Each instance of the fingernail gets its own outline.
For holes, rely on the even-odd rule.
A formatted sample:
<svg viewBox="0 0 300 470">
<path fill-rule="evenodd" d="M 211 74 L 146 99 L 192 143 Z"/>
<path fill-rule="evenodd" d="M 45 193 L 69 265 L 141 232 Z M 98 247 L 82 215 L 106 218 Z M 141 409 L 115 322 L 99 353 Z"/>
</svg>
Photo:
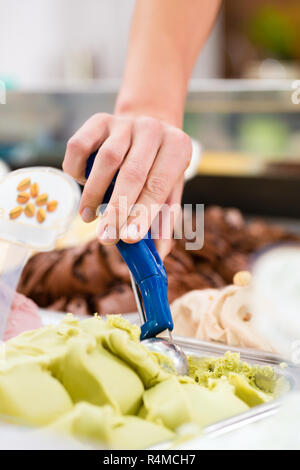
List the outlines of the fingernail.
<svg viewBox="0 0 300 470">
<path fill-rule="evenodd" d="M 138 226 L 136 224 L 132 223 L 133 224 L 130 224 L 122 230 L 122 238 L 130 239 L 133 240 L 137 240 L 139 236 Z"/>
<path fill-rule="evenodd" d="M 95 218 L 96 217 L 95 210 L 91 208 L 84 208 L 81 214 L 81 216 L 84 222 L 88 223 L 93 221 Z"/>
<path fill-rule="evenodd" d="M 102 227 L 98 227 L 101 229 L 98 232 L 100 240 L 105 244 L 108 244 L 115 243 L 117 239 L 116 227 L 111 225 L 107 225 L 104 230 L 102 234 L 101 235 Z"/>
</svg>

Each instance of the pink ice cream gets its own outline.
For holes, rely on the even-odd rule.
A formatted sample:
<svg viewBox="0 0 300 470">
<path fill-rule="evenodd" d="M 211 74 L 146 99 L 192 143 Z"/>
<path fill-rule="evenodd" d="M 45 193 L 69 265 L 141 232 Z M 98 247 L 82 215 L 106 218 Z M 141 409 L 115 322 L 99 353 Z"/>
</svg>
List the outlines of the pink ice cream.
<svg viewBox="0 0 300 470">
<path fill-rule="evenodd" d="M 4 335 L 4 341 L 16 336 L 25 331 L 36 329 L 42 326 L 41 318 L 38 312 L 39 309 L 37 305 L 30 299 L 21 294 L 15 294 L 15 296 L 12 305 L 11 312 L 9 316 Z"/>
</svg>

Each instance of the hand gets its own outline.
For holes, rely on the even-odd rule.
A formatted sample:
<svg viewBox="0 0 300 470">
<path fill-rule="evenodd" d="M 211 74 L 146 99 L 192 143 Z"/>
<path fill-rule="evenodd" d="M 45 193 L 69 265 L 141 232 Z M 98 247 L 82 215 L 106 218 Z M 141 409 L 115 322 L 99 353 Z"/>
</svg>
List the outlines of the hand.
<svg viewBox="0 0 300 470">
<path fill-rule="evenodd" d="M 170 206 L 181 201 L 184 171 L 189 166 L 192 150 L 190 138 L 180 129 L 155 118 L 140 116 L 112 115 L 100 113 L 92 116 L 71 138 L 68 142 L 63 165 L 63 169 L 80 183 L 85 184 L 80 205 L 80 213 L 84 222 L 92 222 L 96 217 L 96 209 L 101 203 L 105 193 L 116 171 L 120 169 L 111 199 L 100 221 L 97 234 L 100 242 L 104 244 L 115 244 L 120 239 L 132 244 L 144 236 L 164 203 Z M 159 242 L 158 247 L 163 257 L 170 250 L 174 221 L 171 216 L 169 235 L 166 240 Z M 85 181 L 85 170 L 88 156 L 99 148 L 89 179 Z M 142 207 L 142 211 L 138 216 L 132 208 Z"/>
</svg>

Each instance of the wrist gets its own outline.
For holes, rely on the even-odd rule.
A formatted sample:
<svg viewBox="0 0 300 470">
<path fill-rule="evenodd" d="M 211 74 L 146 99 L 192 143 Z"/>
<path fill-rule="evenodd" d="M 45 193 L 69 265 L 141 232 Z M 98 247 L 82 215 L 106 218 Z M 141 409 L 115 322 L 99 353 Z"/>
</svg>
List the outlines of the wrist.
<svg viewBox="0 0 300 470">
<path fill-rule="evenodd" d="M 115 110 L 115 114 L 120 115 L 125 115 L 134 117 L 143 116 L 149 116 L 154 118 L 165 122 L 176 127 L 182 128 L 183 116 L 183 110 L 171 110 L 157 106 L 153 103 L 147 102 L 147 100 L 123 98 L 121 99 L 118 98 L 116 103 Z"/>
<path fill-rule="evenodd" d="M 151 79 L 135 75 L 129 77 L 130 79 L 125 79 L 119 93 L 115 107 L 115 113 L 134 116 L 146 115 L 166 122 L 171 125 L 181 128 L 183 123 L 184 108 L 186 89 L 186 84 L 179 81 L 175 86 L 169 76 L 164 76 L 161 74 L 160 80 Z M 151 74 L 152 78 L 156 74 Z"/>
</svg>

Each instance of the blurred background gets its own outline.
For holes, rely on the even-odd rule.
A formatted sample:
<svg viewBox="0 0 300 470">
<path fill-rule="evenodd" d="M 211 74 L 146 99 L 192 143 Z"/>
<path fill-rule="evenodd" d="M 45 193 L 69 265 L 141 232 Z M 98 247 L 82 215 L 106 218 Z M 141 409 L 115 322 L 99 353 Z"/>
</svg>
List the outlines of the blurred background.
<svg viewBox="0 0 300 470">
<path fill-rule="evenodd" d="M 300 176 L 300 105 L 292 103 L 293 83 L 300 75 L 300 42 L 297 38 L 300 28 L 300 0 L 224 0 L 218 20 L 195 66 L 187 97 L 184 127 L 186 132 L 201 143 L 202 158 L 195 177 L 186 184 L 184 202 L 235 206 L 250 214 L 263 214 L 268 216 L 298 218 L 300 214 L 298 199 Z M 8 1 L 0 0 L 0 80 L 4 81 L 7 89 L 6 104 L 0 105 L 0 159 L 12 169 L 37 164 L 61 167 L 67 138 L 92 114 L 101 111 L 112 112 L 121 79 L 126 55 L 127 39 L 135 0 L 44 0 Z"/>
</svg>

